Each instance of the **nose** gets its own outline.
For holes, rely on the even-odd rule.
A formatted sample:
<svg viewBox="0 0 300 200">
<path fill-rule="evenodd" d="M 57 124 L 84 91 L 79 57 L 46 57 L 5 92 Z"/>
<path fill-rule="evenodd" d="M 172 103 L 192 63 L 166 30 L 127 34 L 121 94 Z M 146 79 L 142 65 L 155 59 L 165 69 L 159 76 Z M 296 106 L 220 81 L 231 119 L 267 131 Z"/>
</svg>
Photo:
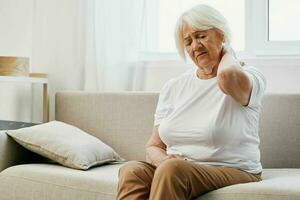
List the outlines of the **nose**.
<svg viewBox="0 0 300 200">
<path fill-rule="evenodd" d="M 203 47 L 202 43 L 196 39 L 195 38 L 192 42 L 192 50 L 194 51 L 199 50 L 200 47 Z"/>
</svg>

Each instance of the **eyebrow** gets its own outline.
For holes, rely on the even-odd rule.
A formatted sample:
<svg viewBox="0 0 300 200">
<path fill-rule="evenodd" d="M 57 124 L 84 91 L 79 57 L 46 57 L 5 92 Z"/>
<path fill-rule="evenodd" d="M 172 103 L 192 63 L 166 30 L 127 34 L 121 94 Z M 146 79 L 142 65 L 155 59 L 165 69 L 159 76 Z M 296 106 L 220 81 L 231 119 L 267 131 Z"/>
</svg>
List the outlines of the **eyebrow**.
<svg viewBox="0 0 300 200">
<path fill-rule="evenodd" d="M 192 35 L 200 33 L 206 33 L 208 31 L 203 30 L 205 31 L 198 31 L 192 32 Z M 188 37 L 185 37 L 182 39 L 186 40 L 190 38 L 190 36 L 186 36 Z"/>
</svg>

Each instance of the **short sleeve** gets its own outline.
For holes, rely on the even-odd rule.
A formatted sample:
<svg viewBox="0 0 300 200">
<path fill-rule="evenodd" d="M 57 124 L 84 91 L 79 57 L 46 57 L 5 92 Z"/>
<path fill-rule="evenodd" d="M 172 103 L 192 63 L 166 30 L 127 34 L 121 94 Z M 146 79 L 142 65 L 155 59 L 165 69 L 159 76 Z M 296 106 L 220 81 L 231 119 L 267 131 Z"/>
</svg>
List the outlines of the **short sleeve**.
<svg viewBox="0 0 300 200">
<path fill-rule="evenodd" d="M 246 73 L 250 79 L 252 83 L 252 89 L 250 99 L 248 106 L 249 107 L 255 107 L 260 106 L 263 98 L 266 87 L 266 80 L 264 76 L 259 70 L 254 67 L 245 66 L 245 71 Z"/>
<path fill-rule="evenodd" d="M 174 81 L 170 80 L 163 86 L 160 92 L 159 98 L 155 113 L 154 118 L 154 126 L 159 125 L 164 118 L 165 118 L 174 110 L 173 101 L 172 82 Z"/>
</svg>

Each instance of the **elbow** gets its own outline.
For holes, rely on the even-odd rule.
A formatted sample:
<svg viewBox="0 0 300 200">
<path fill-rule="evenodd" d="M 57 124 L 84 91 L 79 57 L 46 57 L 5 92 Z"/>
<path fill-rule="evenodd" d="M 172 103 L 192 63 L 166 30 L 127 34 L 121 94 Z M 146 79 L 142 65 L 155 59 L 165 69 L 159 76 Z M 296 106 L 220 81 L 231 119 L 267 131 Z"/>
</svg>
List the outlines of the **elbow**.
<svg viewBox="0 0 300 200">
<path fill-rule="evenodd" d="M 150 149 L 154 148 L 159 149 L 166 150 L 166 145 L 162 144 L 153 144 L 152 142 L 148 142 L 145 146 L 146 152 L 148 148 L 149 149 L 152 148 Z"/>
<path fill-rule="evenodd" d="M 237 73 L 235 69 L 225 69 L 218 73 L 217 77 L 218 83 L 219 86 L 222 91 L 226 94 L 230 93 L 231 90 L 233 86 L 233 83 L 236 81 Z"/>
<path fill-rule="evenodd" d="M 148 142 L 145 146 L 145 148 L 146 152 L 147 152 L 153 148 L 155 146 L 153 144 L 149 143 Z"/>
<path fill-rule="evenodd" d="M 152 146 L 152 143 L 148 142 L 145 144 L 145 149 L 146 149 Z"/>
</svg>

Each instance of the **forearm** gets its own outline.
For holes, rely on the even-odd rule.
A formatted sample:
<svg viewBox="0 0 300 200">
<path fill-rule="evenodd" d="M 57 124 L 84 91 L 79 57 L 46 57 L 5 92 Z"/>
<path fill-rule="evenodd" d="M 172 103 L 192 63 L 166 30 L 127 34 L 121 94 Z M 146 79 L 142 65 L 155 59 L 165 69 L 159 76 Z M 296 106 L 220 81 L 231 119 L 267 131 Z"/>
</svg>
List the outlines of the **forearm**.
<svg viewBox="0 0 300 200">
<path fill-rule="evenodd" d="M 238 84 L 240 80 L 239 80 L 242 74 L 242 69 L 239 61 L 232 56 L 231 54 L 227 53 L 225 53 L 225 54 L 222 58 L 219 64 L 217 72 L 217 76 L 218 84 L 221 90 L 226 94 L 231 94 L 234 89 L 235 91 L 236 85 L 237 84 Z"/>
<path fill-rule="evenodd" d="M 242 68 L 242 67 L 239 61 L 230 54 L 226 53 L 222 58 L 219 65 L 217 73 L 217 78 L 219 87 L 225 94 L 229 95 L 239 103 L 244 106 L 248 105 L 252 87 L 250 79 L 248 77 Z"/>
<path fill-rule="evenodd" d="M 167 157 L 166 151 L 164 149 L 154 146 L 148 146 L 150 147 L 146 147 L 146 161 L 151 164 L 157 166 Z"/>
</svg>

